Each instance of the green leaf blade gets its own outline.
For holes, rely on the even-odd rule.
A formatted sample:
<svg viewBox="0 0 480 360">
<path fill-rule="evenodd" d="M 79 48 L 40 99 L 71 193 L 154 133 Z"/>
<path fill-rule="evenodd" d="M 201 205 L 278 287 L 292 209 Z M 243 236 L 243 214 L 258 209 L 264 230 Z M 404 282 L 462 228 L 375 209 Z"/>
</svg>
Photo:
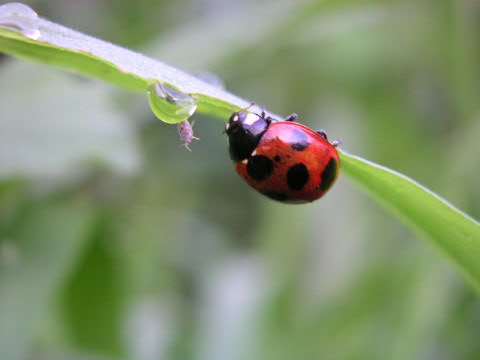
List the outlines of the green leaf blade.
<svg viewBox="0 0 480 360">
<path fill-rule="evenodd" d="M 342 169 L 353 181 L 359 184 L 378 200 L 421 233 L 427 236 L 434 244 L 445 252 L 453 260 L 463 273 L 474 285 L 476 289 L 480 292 L 480 224 L 476 221 L 437 195 L 413 180 L 395 171 L 342 151 L 341 153 Z"/>
<path fill-rule="evenodd" d="M 94 37 L 82 33 L 44 19 L 38 18 L 38 25 L 41 36 L 37 39 L 32 39 L 10 30 L 0 28 L 0 51 L 14 56 L 42 62 L 106 81 L 133 91 L 145 93 L 152 82 L 161 81 L 197 99 L 198 110 L 203 113 L 227 119 L 230 113 L 246 107 L 251 103 L 220 88 L 205 82 L 198 78 L 166 64 L 136 52 Z"/>
<path fill-rule="evenodd" d="M 32 39 L 10 30 L 0 29 L 0 51 L 12 55 L 46 63 L 108 81 L 131 90 L 146 93 L 148 88 L 152 83 L 161 82 L 194 98 L 199 112 L 216 116 L 226 121 L 231 113 L 248 106 L 248 102 L 224 90 L 158 61 L 135 52 L 39 18 L 38 23 L 40 38 Z M 402 218 L 406 223 L 431 239 L 433 244 L 445 251 L 478 290 L 480 289 L 480 224 L 427 189 L 410 179 L 396 172 L 341 151 L 341 156 L 343 172 L 364 188 L 377 199 Z M 174 118 L 171 123 L 179 122 Z M 267 114 L 279 118 L 275 114 Z M 260 111 L 256 108 L 251 110 Z"/>
</svg>

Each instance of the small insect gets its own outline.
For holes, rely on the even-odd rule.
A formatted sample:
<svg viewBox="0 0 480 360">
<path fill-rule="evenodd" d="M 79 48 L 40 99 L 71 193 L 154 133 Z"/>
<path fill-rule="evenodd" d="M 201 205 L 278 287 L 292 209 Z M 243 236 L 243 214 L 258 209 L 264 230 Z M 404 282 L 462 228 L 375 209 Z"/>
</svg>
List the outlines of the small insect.
<svg viewBox="0 0 480 360">
<path fill-rule="evenodd" d="M 238 174 L 253 188 L 271 199 L 285 203 L 296 204 L 311 202 L 320 198 L 330 189 L 338 176 L 340 161 L 336 147 L 339 141 L 329 142 L 325 131 L 321 130 L 317 132 L 297 122 L 298 116 L 294 113 L 282 121 L 266 116 L 265 112 L 258 114 L 245 112 L 246 109 L 232 114 L 225 128 L 229 143 L 229 153 Z"/>
<path fill-rule="evenodd" d="M 193 127 L 194 123 L 193 121 L 191 125 L 186 119 L 185 121 L 181 122 L 177 125 L 177 128 L 179 136 L 183 142 L 183 144 L 182 144 L 187 150 L 192 151 L 189 147 L 195 138 L 195 140 L 200 140 L 199 138 L 194 136 L 193 131 Z"/>
</svg>

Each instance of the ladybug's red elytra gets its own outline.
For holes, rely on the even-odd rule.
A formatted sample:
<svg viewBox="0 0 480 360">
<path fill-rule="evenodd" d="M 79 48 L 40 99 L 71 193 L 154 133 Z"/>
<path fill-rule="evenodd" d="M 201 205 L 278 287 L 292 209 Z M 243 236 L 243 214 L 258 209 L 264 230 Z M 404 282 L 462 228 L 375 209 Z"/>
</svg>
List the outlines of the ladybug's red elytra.
<svg viewBox="0 0 480 360">
<path fill-rule="evenodd" d="M 294 121 L 299 117 L 294 113 L 281 122 L 267 115 L 263 111 L 260 115 L 242 110 L 231 115 L 225 129 L 229 142 L 229 153 L 238 174 L 253 188 L 271 199 L 285 203 L 296 204 L 311 202 L 322 197 L 334 183 L 338 175 L 340 162 L 338 153 L 336 149 L 338 142 L 329 143 L 325 131 L 316 132 L 306 126 Z"/>
</svg>

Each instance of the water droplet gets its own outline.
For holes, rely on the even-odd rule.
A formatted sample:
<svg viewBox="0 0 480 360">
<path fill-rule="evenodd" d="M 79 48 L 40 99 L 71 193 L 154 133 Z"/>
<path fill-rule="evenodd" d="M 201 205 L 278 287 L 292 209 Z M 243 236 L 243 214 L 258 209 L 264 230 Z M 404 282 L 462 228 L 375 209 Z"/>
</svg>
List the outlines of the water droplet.
<svg viewBox="0 0 480 360">
<path fill-rule="evenodd" d="M 22 3 L 12 2 L 0 6 L 0 28 L 2 28 L 20 33 L 24 36 L 36 40 L 39 38 L 41 34 L 39 28 L 39 18 L 36 12 L 28 6 Z"/>
<path fill-rule="evenodd" d="M 173 123 L 173 124 L 182 122 L 190 118 L 197 108 L 196 100 L 191 96 L 176 89 L 171 86 L 161 82 L 155 82 L 148 87 L 147 94 L 150 106 L 154 114 L 161 120 L 168 123 Z"/>
</svg>

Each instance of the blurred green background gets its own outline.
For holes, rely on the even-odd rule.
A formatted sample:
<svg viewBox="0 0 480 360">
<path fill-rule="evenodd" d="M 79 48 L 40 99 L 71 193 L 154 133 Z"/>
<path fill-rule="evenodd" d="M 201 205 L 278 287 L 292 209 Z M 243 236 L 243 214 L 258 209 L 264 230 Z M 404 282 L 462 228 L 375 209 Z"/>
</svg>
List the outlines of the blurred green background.
<svg viewBox="0 0 480 360">
<path fill-rule="evenodd" d="M 59 70 L 2 56 L 0 62 L 0 360 L 90 360 L 139 359 L 195 360 L 478 359 L 480 355 L 480 302 L 444 257 L 342 177 L 324 199 L 308 206 L 288 206 L 271 202 L 249 189 L 235 173 L 228 157 L 222 122 L 195 114 L 195 134 L 202 139 L 193 144 L 191 153 L 181 146 L 174 127 L 163 123 L 152 116 L 145 97 Z M 26 2 L 43 16 L 73 28 L 134 49 L 197 75 L 210 71 L 220 76 L 230 91 L 284 115 L 297 111 L 306 125 L 327 130 L 333 139 L 342 138 L 343 148 L 411 176 L 478 219 L 480 215 L 479 179 L 480 3 L 474 0 L 342 1 L 128 0 L 76 1 L 42 0 Z"/>
</svg>

